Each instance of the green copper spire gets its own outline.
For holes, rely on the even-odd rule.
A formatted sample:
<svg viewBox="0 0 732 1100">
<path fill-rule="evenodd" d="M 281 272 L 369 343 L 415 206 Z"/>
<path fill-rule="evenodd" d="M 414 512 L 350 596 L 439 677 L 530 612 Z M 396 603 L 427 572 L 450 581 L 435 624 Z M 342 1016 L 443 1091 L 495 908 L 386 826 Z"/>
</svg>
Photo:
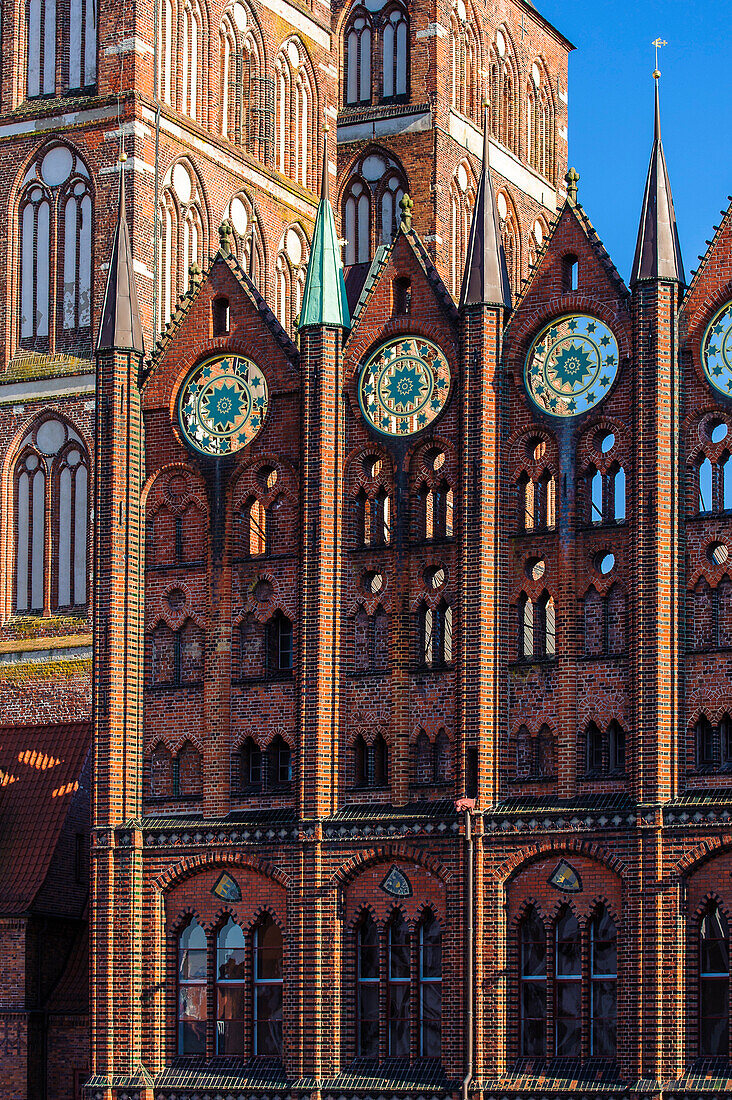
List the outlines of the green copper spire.
<svg viewBox="0 0 732 1100">
<path fill-rule="evenodd" d="M 323 170 L 320 201 L 317 213 L 300 314 L 299 330 L 316 325 L 326 325 L 350 328 L 350 317 L 338 237 L 332 208 L 329 199 L 327 136 L 323 138 Z"/>
</svg>

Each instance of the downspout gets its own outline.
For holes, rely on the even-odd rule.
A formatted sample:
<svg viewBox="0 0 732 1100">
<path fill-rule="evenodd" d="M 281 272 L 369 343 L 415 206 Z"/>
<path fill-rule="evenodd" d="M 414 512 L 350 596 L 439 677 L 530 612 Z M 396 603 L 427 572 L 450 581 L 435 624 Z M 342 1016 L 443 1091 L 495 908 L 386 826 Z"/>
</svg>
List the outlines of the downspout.
<svg viewBox="0 0 732 1100">
<path fill-rule="evenodd" d="M 465 834 L 466 860 L 466 898 L 465 902 L 466 932 L 465 1032 L 466 1058 L 466 1070 L 461 1089 L 462 1100 L 468 1100 L 469 1087 L 473 1079 L 474 1055 L 474 890 L 472 816 L 470 807 L 463 805 Z"/>
</svg>

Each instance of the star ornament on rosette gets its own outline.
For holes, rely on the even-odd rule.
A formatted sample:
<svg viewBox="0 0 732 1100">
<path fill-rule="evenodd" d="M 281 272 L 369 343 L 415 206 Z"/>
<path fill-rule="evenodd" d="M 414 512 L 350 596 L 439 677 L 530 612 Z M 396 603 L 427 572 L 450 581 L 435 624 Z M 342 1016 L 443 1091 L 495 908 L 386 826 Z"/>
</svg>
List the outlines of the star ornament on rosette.
<svg viewBox="0 0 732 1100">
<path fill-rule="evenodd" d="M 222 356 L 209 360 L 195 368 L 189 375 L 180 390 L 178 406 L 178 418 L 186 443 L 197 451 L 212 457 L 220 457 L 237 452 L 253 440 L 261 428 L 268 407 L 268 388 L 264 373 L 250 360 L 241 356 Z"/>
<path fill-rule="evenodd" d="M 732 303 L 728 303 L 714 317 L 705 334 L 702 344 L 702 363 L 707 379 L 716 390 L 728 397 L 732 397 Z"/>
<path fill-rule="evenodd" d="M 359 404 L 364 417 L 373 428 L 383 434 L 396 437 L 413 435 L 429 426 L 443 410 L 450 392 L 450 370 L 445 355 L 429 340 L 401 337 L 390 341 L 375 352 L 362 367 L 358 387 Z"/>
<path fill-rule="evenodd" d="M 607 396 L 616 378 L 619 364 L 619 354 L 617 342 L 611 330 L 597 318 L 586 315 L 576 314 L 555 320 L 544 328 L 534 341 L 526 359 L 525 380 L 527 390 L 533 402 L 544 412 L 560 417 L 580 415 L 593 407 Z"/>
</svg>

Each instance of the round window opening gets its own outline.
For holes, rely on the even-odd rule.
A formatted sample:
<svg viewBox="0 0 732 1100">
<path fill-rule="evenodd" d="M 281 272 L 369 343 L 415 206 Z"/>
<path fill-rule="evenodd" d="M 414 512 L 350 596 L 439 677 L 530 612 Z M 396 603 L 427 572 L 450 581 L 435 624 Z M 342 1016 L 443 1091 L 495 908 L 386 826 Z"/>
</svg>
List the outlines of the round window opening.
<svg viewBox="0 0 732 1100">
<path fill-rule="evenodd" d="M 545 327 L 536 338 L 527 356 L 525 368 L 525 383 L 531 399 L 541 411 L 557 417 L 569 417 L 583 414 L 599 404 L 610 391 L 617 375 L 619 360 L 618 344 L 611 330 L 598 318 L 582 314 L 571 314 L 557 319 Z"/>
<path fill-rule="evenodd" d="M 364 470 L 367 476 L 371 478 L 376 478 L 381 474 L 383 467 L 383 463 L 382 459 L 374 456 L 367 456 L 364 462 Z"/>
<path fill-rule="evenodd" d="M 615 444 L 615 437 L 614 433 L 608 431 L 599 433 L 598 439 L 597 441 L 599 449 L 602 454 L 606 454 L 612 449 Z"/>
<path fill-rule="evenodd" d="M 370 594 L 377 594 L 384 588 L 384 579 L 382 573 L 375 571 L 367 571 L 363 576 L 362 581 L 363 587 L 366 592 Z"/>
<path fill-rule="evenodd" d="M 425 580 L 428 588 L 432 590 L 436 590 L 440 588 L 444 585 L 446 578 L 446 573 L 443 565 L 426 570 L 425 575 Z"/>
<path fill-rule="evenodd" d="M 274 488 L 278 479 L 277 471 L 272 466 L 263 466 L 258 473 L 258 480 L 262 489 L 266 490 L 270 490 Z"/>
<path fill-rule="evenodd" d="M 596 559 L 596 566 L 601 575 L 606 575 L 610 573 L 614 567 L 616 561 L 614 553 L 605 553 L 599 555 Z"/>
<path fill-rule="evenodd" d="M 708 433 L 710 441 L 715 444 L 723 441 L 728 436 L 728 426 L 724 421 L 714 420 L 708 424 Z"/>
<path fill-rule="evenodd" d="M 525 571 L 527 578 L 536 581 L 541 580 L 545 574 L 546 570 L 546 564 L 544 560 L 540 558 L 529 558 L 525 566 Z"/>
<path fill-rule="evenodd" d="M 366 420 L 376 431 L 392 437 L 411 436 L 427 428 L 443 411 L 450 391 L 450 369 L 444 353 L 430 341 L 414 337 L 391 339 L 374 352 L 362 368 L 358 385 L 358 397 L 361 410 Z"/>
<path fill-rule="evenodd" d="M 728 547 L 723 542 L 713 542 L 709 547 L 707 553 L 709 559 L 711 563 L 718 566 L 723 565 L 728 561 L 729 555 Z"/>
</svg>

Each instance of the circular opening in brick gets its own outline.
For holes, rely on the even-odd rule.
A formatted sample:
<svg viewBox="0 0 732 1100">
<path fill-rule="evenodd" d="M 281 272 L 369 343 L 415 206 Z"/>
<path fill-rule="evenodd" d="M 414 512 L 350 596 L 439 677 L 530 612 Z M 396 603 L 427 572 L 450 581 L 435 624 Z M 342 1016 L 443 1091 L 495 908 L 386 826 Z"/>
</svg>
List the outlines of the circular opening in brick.
<svg viewBox="0 0 732 1100">
<path fill-rule="evenodd" d="M 445 454 L 440 449 L 435 448 L 429 450 L 425 456 L 425 462 L 428 469 L 434 472 L 440 471 L 445 463 Z"/>
<path fill-rule="evenodd" d="M 180 611 L 186 602 L 186 598 L 184 592 L 180 589 L 176 588 L 168 592 L 165 597 L 165 601 L 170 611 L 176 613 Z"/>
<path fill-rule="evenodd" d="M 383 460 L 374 456 L 368 456 L 364 461 L 364 469 L 367 475 L 372 478 L 379 476 L 383 468 Z"/>
<path fill-rule="evenodd" d="M 609 574 L 615 566 L 615 555 L 612 553 L 602 553 L 597 556 L 595 564 L 600 574 L 605 575 Z"/>
<path fill-rule="evenodd" d="M 708 547 L 707 554 L 710 562 L 715 565 L 723 565 L 728 561 L 729 555 L 728 547 L 723 542 L 714 542 Z"/>
<path fill-rule="evenodd" d="M 440 566 L 428 568 L 425 572 L 425 580 L 427 587 L 433 590 L 437 590 L 444 585 L 446 578 L 446 572 L 444 566 Z"/>
<path fill-rule="evenodd" d="M 708 425 L 708 432 L 709 438 L 712 443 L 718 443 L 723 441 L 728 435 L 728 426 L 724 421 L 718 420 L 713 420 Z"/>
<path fill-rule="evenodd" d="M 602 454 L 607 454 L 615 444 L 616 440 L 614 433 L 609 431 L 603 431 L 598 434 L 597 441 L 597 446 Z"/>
<path fill-rule="evenodd" d="M 57 453 L 60 449 L 66 440 L 66 430 L 64 424 L 60 421 L 53 419 L 49 419 L 43 423 L 38 429 L 36 435 L 36 442 L 39 449 L 42 453 L 49 456 Z"/>
<path fill-rule="evenodd" d="M 363 575 L 362 584 L 365 591 L 370 594 L 377 594 L 384 588 L 384 575 L 377 571 L 368 571 Z"/>
<path fill-rule="evenodd" d="M 535 461 L 539 461 L 545 456 L 546 450 L 546 443 L 543 439 L 536 437 L 529 439 L 527 446 L 527 453 L 529 458 Z"/>
<path fill-rule="evenodd" d="M 254 598 L 261 603 L 267 602 L 273 596 L 273 588 L 271 583 L 265 580 L 258 580 L 254 586 L 253 591 Z"/>
<path fill-rule="evenodd" d="M 534 557 L 527 560 L 525 567 L 526 576 L 531 580 L 538 581 L 543 577 L 546 571 L 546 564 L 544 559 Z"/>
<path fill-rule="evenodd" d="M 174 502 L 182 500 L 187 488 L 186 478 L 179 474 L 174 474 L 168 480 L 166 488 L 166 494 L 169 499 Z"/>
<path fill-rule="evenodd" d="M 263 466 L 258 473 L 258 480 L 261 487 L 265 490 L 272 490 L 276 484 L 278 476 L 276 470 L 270 466 Z"/>
</svg>

